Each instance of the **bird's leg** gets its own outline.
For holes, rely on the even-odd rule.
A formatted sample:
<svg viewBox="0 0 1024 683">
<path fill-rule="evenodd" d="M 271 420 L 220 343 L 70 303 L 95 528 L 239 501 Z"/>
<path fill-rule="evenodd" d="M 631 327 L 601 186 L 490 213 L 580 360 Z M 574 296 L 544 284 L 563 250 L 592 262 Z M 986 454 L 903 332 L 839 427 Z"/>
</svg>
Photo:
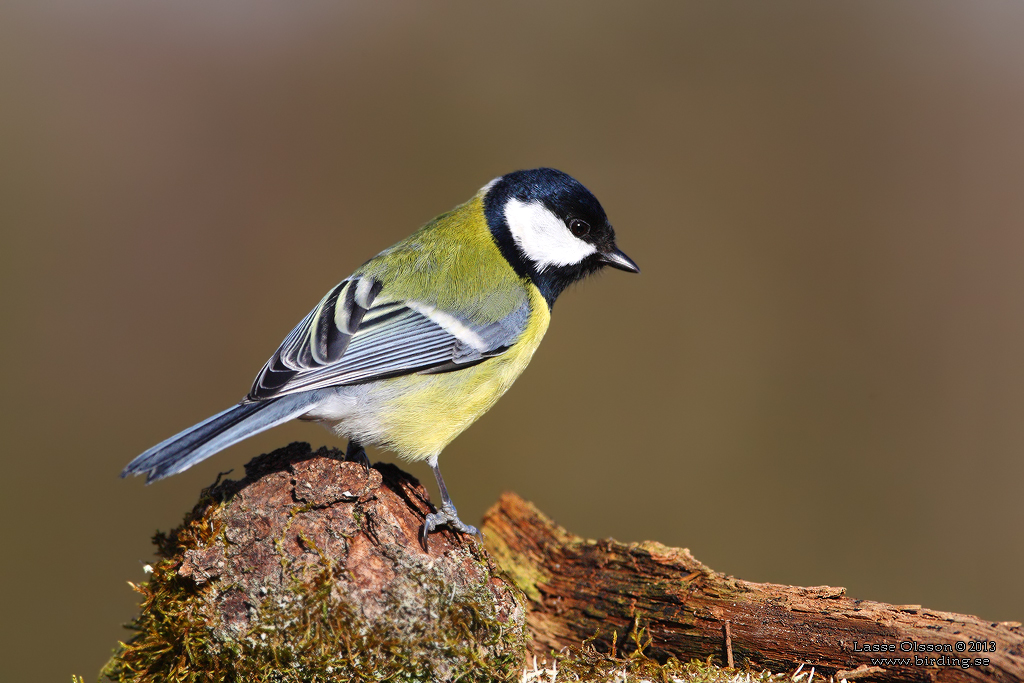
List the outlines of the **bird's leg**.
<svg viewBox="0 0 1024 683">
<path fill-rule="evenodd" d="M 364 469 L 368 472 L 371 465 L 370 461 L 363 447 L 355 439 L 350 439 L 346 450 L 345 461 L 350 462 L 355 462 L 363 465 Z"/>
<path fill-rule="evenodd" d="M 426 549 L 428 535 L 440 526 L 446 525 L 451 529 L 464 533 L 479 536 L 477 528 L 461 521 L 457 515 L 457 511 L 449 496 L 448 492 L 438 466 L 436 457 L 431 457 L 428 461 L 437 481 L 441 497 L 441 506 L 437 511 L 426 516 L 423 528 L 421 542 Z"/>
</svg>

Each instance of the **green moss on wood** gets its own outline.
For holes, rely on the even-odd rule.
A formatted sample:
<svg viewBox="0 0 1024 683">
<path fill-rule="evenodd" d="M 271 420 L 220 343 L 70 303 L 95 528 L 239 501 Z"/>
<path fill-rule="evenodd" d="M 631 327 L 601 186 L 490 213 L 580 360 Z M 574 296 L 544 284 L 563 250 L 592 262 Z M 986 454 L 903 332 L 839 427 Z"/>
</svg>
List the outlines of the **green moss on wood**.
<svg viewBox="0 0 1024 683">
<path fill-rule="evenodd" d="M 496 619 L 490 594 L 463 593 L 450 602 L 441 580 L 426 574 L 416 578 L 432 587 L 428 609 L 436 618 L 396 629 L 365 623 L 345 601 L 331 597 L 336 579 L 327 567 L 307 581 L 295 581 L 288 595 L 268 599 L 260 608 L 260 618 L 241 639 L 221 641 L 213 636 L 202 593 L 211 587 L 196 587 L 178 576 L 172 563 L 164 561 L 155 568 L 149 583 L 134 588 L 143 596 L 142 614 L 130 625 L 137 635 L 123 644 L 101 673 L 111 681 L 197 683 L 208 681 L 286 682 L 369 681 L 415 681 L 438 680 L 483 681 L 519 679 L 525 648 L 522 633 L 507 632 Z M 501 645 L 509 653 L 503 657 L 481 657 L 481 651 Z M 448 663 L 444 670 L 438 670 L 437 661 Z"/>
<path fill-rule="evenodd" d="M 332 681 L 425 681 L 442 680 L 477 681 L 520 680 L 528 641 L 525 628 L 499 616 L 493 593 L 486 583 L 453 586 L 429 563 L 400 566 L 400 589 L 387 592 L 384 618 L 369 621 L 349 599 L 351 577 L 308 538 L 301 541 L 321 558 L 319 565 L 294 566 L 280 542 L 275 545 L 290 583 L 268 595 L 256 609 L 250 609 L 246 628 L 240 633 L 224 627 L 215 603 L 234 588 L 214 580 L 199 583 L 178 573 L 185 553 L 225 543 L 221 514 L 226 504 L 212 487 L 179 527 L 168 534 L 159 533 L 153 538 L 160 560 L 153 565 L 149 582 L 132 586 L 142 597 L 140 615 L 128 626 L 135 634 L 120 646 L 100 674 L 103 678 L 121 683 L 196 683 L 215 681 L 258 683 L 316 683 Z"/>
<path fill-rule="evenodd" d="M 558 653 L 548 661 L 540 663 L 535 662 L 522 674 L 521 683 L 777 683 L 791 680 L 790 675 L 744 669 L 720 667 L 712 663 L 711 659 L 682 662 L 672 657 L 662 662 L 647 655 L 651 641 L 645 629 L 635 624 L 622 642 L 613 642 L 609 652 L 600 652 L 591 641 Z"/>
</svg>

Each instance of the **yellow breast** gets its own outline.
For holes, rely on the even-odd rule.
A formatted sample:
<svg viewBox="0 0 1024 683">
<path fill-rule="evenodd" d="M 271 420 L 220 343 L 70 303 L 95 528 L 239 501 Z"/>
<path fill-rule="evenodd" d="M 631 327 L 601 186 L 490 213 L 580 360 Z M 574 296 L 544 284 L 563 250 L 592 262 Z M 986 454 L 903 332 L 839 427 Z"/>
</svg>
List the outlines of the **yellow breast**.
<svg viewBox="0 0 1024 683">
<path fill-rule="evenodd" d="M 441 374 L 409 375 L 388 380 L 390 397 L 387 407 L 376 415 L 378 433 L 373 441 L 390 449 L 407 459 L 420 460 L 440 453 L 446 445 L 494 405 L 525 369 L 539 345 L 549 325 L 550 317 L 548 306 L 538 289 L 529 283 L 531 313 L 529 323 L 518 341 L 505 353 L 465 369 Z"/>
</svg>

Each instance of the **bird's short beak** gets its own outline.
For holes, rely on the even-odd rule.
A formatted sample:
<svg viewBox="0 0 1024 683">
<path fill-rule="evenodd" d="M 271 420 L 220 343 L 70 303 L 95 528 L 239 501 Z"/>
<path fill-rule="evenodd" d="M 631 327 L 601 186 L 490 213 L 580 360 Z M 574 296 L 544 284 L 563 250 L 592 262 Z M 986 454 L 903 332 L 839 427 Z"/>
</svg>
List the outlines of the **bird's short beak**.
<svg viewBox="0 0 1024 683">
<path fill-rule="evenodd" d="M 601 262 L 614 268 L 633 273 L 639 273 L 640 270 L 636 263 L 620 250 L 614 247 L 609 251 L 601 252 L 600 257 Z"/>
</svg>

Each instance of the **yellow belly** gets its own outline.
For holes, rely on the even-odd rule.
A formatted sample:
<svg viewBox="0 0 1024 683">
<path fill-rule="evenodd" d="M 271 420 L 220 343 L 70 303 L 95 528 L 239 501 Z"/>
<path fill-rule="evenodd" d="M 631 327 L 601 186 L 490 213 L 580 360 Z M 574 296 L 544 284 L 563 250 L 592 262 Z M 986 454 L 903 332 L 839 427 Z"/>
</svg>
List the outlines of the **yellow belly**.
<svg viewBox="0 0 1024 683">
<path fill-rule="evenodd" d="M 419 460 L 438 455 L 445 446 L 494 405 L 525 369 L 539 345 L 549 325 L 550 316 L 547 304 L 538 290 L 529 284 L 532 311 L 529 324 L 516 344 L 505 353 L 468 368 L 447 373 L 428 375 L 409 375 L 386 380 L 391 397 L 386 407 L 376 415 L 378 434 L 374 441 L 411 460 Z"/>
</svg>

